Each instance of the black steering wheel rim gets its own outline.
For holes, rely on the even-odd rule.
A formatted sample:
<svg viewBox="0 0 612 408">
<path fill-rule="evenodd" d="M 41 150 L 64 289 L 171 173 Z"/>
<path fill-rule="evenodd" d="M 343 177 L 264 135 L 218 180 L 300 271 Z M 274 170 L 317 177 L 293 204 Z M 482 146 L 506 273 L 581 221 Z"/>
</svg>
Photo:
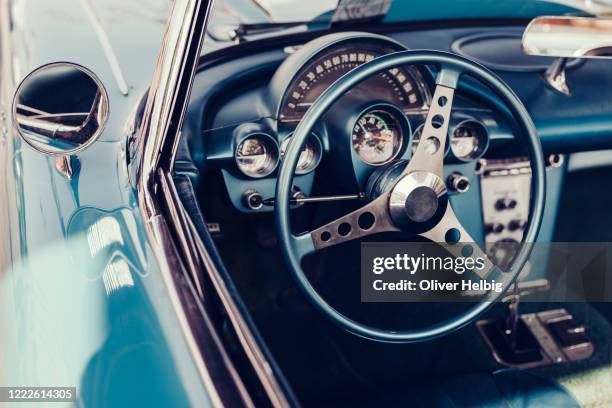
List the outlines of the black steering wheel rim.
<svg viewBox="0 0 612 408">
<path fill-rule="evenodd" d="M 285 260 L 297 285 L 312 304 L 335 323 L 356 335 L 378 341 L 396 343 L 410 343 L 430 340 L 453 332 L 469 324 L 486 311 L 504 293 L 490 293 L 476 304 L 458 315 L 444 321 L 418 329 L 398 331 L 378 328 L 362 324 L 346 316 L 327 303 L 310 283 L 301 266 L 301 254 L 311 251 L 314 245 L 309 235 L 293 236 L 290 226 L 290 197 L 294 173 L 301 149 L 312 129 L 334 103 L 355 85 L 371 76 L 397 66 L 406 65 L 433 65 L 440 69 L 435 85 L 456 88 L 460 75 L 467 74 L 488 86 L 510 110 L 527 142 L 532 174 L 532 189 L 529 221 L 525 230 L 523 242 L 513 264 L 505 274 L 511 277 L 506 288 L 523 268 L 531 252 L 531 243 L 536 241 L 543 215 L 545 195 L 545 163 L 539 138 L 535 127 L 526 109 L 512 90 L 495 74 L 483 66 L 462 56 L 440 51 L 414 51 L 410 50 L 385 55 L 354 69 L 336 81 L 313 103 L 296 128 L 280 168 L 276 190 L 275 218 L 278 241 Z"/>
</svg>

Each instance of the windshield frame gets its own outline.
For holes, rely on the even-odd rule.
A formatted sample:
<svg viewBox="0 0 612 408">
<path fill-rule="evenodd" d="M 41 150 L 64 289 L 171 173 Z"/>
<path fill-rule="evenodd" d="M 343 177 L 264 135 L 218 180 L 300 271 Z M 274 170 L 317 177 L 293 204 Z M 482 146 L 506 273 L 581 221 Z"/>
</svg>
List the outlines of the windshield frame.
<svg viewBox="0 0 612 408">
<path fill-rule="evenodd" d="M 528 21 L 541 15 L 563 15 L 580 11 L 552 0 L 505 0 L 501 2 L 494 0 L 437 0 L 435 7 L 431 5 L 429 0 L 379 0 L 390 4 L 383 14 L 363 17 L 357 13 L 348 16 L 338 16 L 339 7 L 323 11 L 312 19 L 284 19 L 261 7 L 261 1 L 292 2 L 298 3 L 298 0 L 217 0 L 213 9 L 205 40 L 200 54 L 204 55 L 243 42 L 252 42 L 266 38 L 278 38 L 302 32 L 318 31 L 320 35 L 340 29 L 348 30 L 354 28 L 361 29 L 366 23 L 369 31 L 380 32 L 380 26 L 413 26 L 439 28 L 441 23 L 447 23 L 443 26 L 452 27 L 454 22 L 461 22 L 468 26 L 474 21 L 487 22 L 504 21 Z M 237 11 L 236 6 L 250 5 L 242 15 L 244 7 Z M 355 0 L 339 0 L 339 4 L 345 4 Z M 257 9 L 260 13 L 253 13 L 252 9 Z M 215 20 L 220 22 L 217 26 Z"/>
</svg>

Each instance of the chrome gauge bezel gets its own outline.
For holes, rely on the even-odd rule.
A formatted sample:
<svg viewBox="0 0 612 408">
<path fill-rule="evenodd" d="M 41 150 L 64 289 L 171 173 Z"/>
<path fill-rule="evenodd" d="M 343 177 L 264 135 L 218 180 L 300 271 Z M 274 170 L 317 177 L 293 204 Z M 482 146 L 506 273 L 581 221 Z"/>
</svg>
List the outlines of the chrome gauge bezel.
<svg viewBox="0 0 612 408">
<path fill-rule="evenodd" d="M 456 159 L 463 162 L 469 162 L 480 159 L 486 152 L 488 148 L 490 140 L 489 132 L 485 124 L 478 120 L 472 119 L 465 119 L 457 124 L 453 129 L 449 136 L 449 140 L 450 150 Z M 457 139 L 456 132 L 463 127 L 471 127 L 476 132 L 478 140 L 478 145 L 467 155 L 461 156 L 457 154 L 454 146 Z"/>
<path fill-rule="evenodd" d="M 322 158 L 323 152 L 323 146 L 321 141 L 319 137 L 313 132 L 308 138 L 306 142 L 303 146 L 296 166 L 295 175 L 304 175 L 309 173 L 315 170 L 318 166 Z M 308 167 L 300 170 L 300 166 L 302 159 L 302 155 L 304 151 L 309 143 L 313 150 L 315 159 L 312 164 Z M 280 156 L 280 161 L 282 161 L 286 148 L 290 142 L 291 138 L 293 134 L 291 133 L 286 137 L 282 140 L 279 146 Z"/>
<path fill-rule="evenodd" d="M 273 173 L 278 166 L 280 154 L 279 146 L 276 140 L 268 134 L 263 132 L 255 132 L 249 134 L 240 140 L 236 145 L 234 152 L 234 160 L 240 172 L 246 176 L 252 178 L 263 178 Z M 245 168 L 240 162 L 239 152 L 244 143 L 245 143 L 253 139 L 257 139 L 261 141 L 267 149 L 267 161 L 265 165 L 256 171 L 252 171 Z"/>
<path fill-rule="evenodd" d="M 394 160 L 402 154 L 406 145 L 405 140 L 410 141 L 412 136 L 410 122 L 402 110 L 390 104 L 382 103 L 371 105 L 364 109 L 357 115 L 356 119 L 351 122 L 350 133 L 350 140 L 352 153 L 362 162 L 369 166 L 378 167 L 385 165 Z M 387 160 L 380 162 L 372 162 L 367 160 L 362 157 L 355 147 L 354 140 L 355 128 L 361 118 L 374 112 L 378 112 L 380 111 L 390 115 L 398 122 L 400 132 L 398 136 L 398 140 L 399 142 L 393 154 Z"/>
<path fill-rule="evenodd" d="M 418 126 L 416 128 L 412 133 L 410 141 L 410 145 L 411 155 L 412 156 L 416 150 L 417 145 L 420 135 L 417 139 L 417 135 L 422 132 L 425 126 L 425 121 Z M 447 132 L 447 136 L 445 146 L 445 157 L 448 156 L 450 149 L 450 132 Z"/>
</svg>

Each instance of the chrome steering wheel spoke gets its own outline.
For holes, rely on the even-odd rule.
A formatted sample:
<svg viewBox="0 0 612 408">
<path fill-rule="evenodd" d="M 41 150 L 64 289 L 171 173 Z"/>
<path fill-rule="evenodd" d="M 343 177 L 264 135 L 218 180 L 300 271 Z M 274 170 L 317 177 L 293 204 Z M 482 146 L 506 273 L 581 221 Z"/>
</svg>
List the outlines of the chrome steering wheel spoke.
<svg viewBox="0 0 612 408">
<path fill-rule="evenodd" d="M 486 253 L 475 241 L 465 229 L 458 219 L 449 203 L 441 220 L 433 228 L 417 235 L 419 235 L 436 243 L 442 244 L 445 249 L 455 257 L 470 257 L 474 259 L 481 258 L 484 260 L 484 268 L 473 271 L 482 279 L 487 278 L 495 266 L 488 257 Z"/>
<path fill-rule="evenodd" d="M 435 174 L 440 177 L 443 177 L 443 164 L 454 94 L 460 74 L 453 70 L 442 66 L 436 80 L 436 87 L 419 142 L 413 155 L 402 174 L 405 175 L 416 170 L 423 171 L 427 171 Z"/>
<path fill-rule="evenodd" d="M 386 232 L 399 231 L 390 218 L 388 208 L 388 195 L 384 194 L 368 204 L 356 210 L 320 227 L 311 232 L 312 239 L 315 249 L 321 249 L 377 233 Z"/>
</svg>

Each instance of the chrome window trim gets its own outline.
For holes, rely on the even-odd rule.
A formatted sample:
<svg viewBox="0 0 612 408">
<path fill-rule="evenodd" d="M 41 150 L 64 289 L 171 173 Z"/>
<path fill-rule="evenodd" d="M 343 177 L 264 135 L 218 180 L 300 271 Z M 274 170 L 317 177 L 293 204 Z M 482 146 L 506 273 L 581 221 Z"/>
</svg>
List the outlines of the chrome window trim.
<svg viewBox="0 0 612 408">
<path fill-rule="evenodd" d="M 187 107 L 207 22 L 214 0 L 174 0 L 171 15 L 168 22 L 144 108 L 134 119 L 133 127 L 134 131 L 131 149 L 131 178 L 135 183 L 139 203 L 149 241 L 168 289 L 184 337 L 199 371 L 202 383 L 212 393 L 214 406 L 222 403 L 211 381 L 210 373 L 198 347 L 197 342 L 178 294 L 177 277 L 170 265 L 177 260 L 177 249 L 169 234 L 169 226 L 162 214 L 160 204 L 156 201 L 163 193 L 173 189 L 171 174 L 185 112 Z M 216 288 L 250 361 L 270 399 L 272 406 L 289 406 L 284 393 L 249 328 L 244 322 L 231 297 L 225 290 L 219 290 L 218 281 Z M 208 272 L 218 278 L 218 272 L 209 260 L 209 255 L 200 244 L 197 249 L 202 250 Z M 180 234 L 189 234 L 177 222 L 175 226 Z M 176 217 L 177 211 L 184 212 L 183 206 L 176 206 L 172 211 Z"/>
<path fill-rule="evenodd" d="M 175 0 L 173 4 L 171 15 L 168 21 L 144 109 L 138 119 L 137 136 L 135 140 L 136 166 L 134 170 L 136 174 L 138 195 L 143 207 L 145 220 L 159 213 L 146 193 L 153 183 L 156 170 L 159 166 L 164 145 L 167 140 L 172 140 L 174 145 L 178 143 L 178 134 L 170 135 L 172 119 L 178 120 L 173 127 L 178 131 L 181 127 L 189 96 L 197 61 L 189 61 L 189 54 L 192 49 L 200 49 L 203 35 L 197 31 L 198 18 L 202 12 L 204 23 L 212 7 L 213 0 Z M 185 97 L 180 101 L 179 89 L 183 86 L 187 86 Z M 173 146 L 172 155 L 169 161 L 171 164 L 177 146 Z"/>
<path fill-rule="evenodd" d="M 212 404 L 217 407 L 224 406 L 211 379 L 211 375 L 198 347 L 195 336 L 190 327 L 186 313 L 179 298 L 175 279 L 170 263 L 178 257 L 171 243 L 167 226 L 155 198 L 155 173 L 160 161 L 162 147 L 167 137 L 172 137 L 169 133 L 169 125 L 171 118 L 179 110 L 178 116 L 182 119 L 185 107 L 179 108 L 177 90 L 185 72 L 188 50 L 196 33 L 194 25 L 196 17 L 201 11 L 201 7 L 205 7 L 207 13 L 213 1 L 201 0 L 176 0 L 173 4 L 171 14 L 166 27 L 151 84 L 143 111 L 138 119 L 136 146 L 135 166 L 131 168 L 135 173 L 137 194 L 140 208 L 143 217 L 145 230 L 165 283 L 185 341 L 198 371 L 202 384 L 208 392 Z"/>
</svg>

